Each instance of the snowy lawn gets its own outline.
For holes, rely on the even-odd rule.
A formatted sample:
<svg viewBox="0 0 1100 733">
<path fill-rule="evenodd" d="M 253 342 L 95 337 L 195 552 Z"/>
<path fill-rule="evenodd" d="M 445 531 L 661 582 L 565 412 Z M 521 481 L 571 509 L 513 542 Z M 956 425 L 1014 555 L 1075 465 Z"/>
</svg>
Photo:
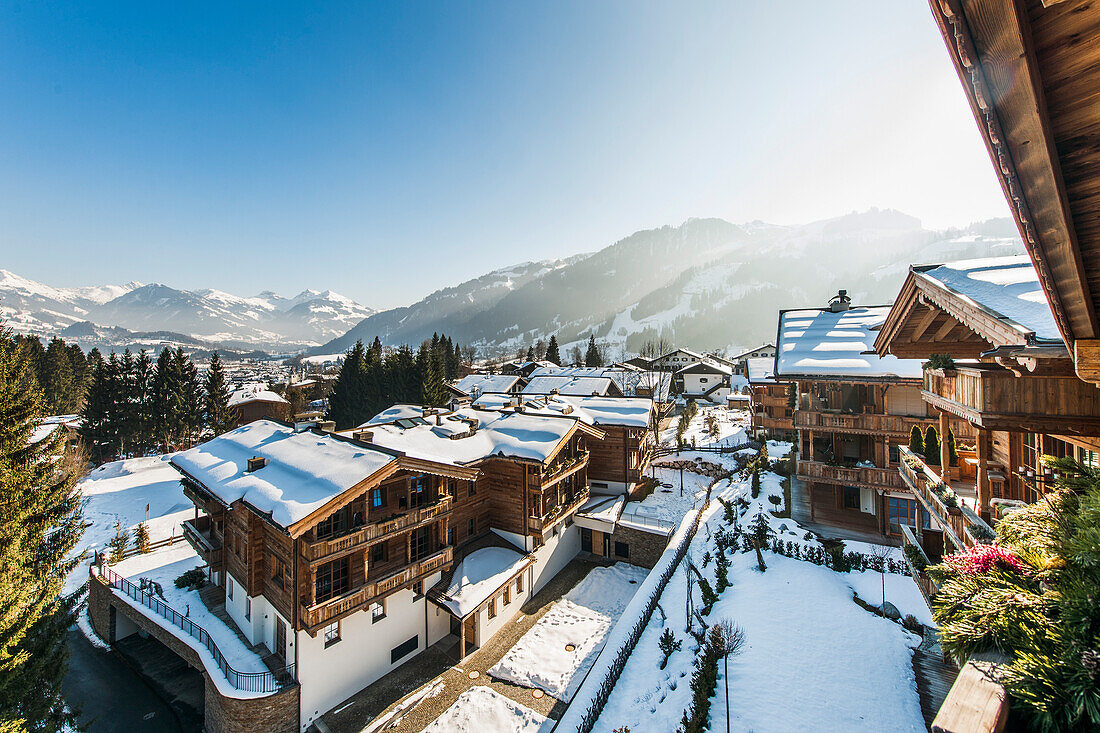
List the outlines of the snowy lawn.
<svg viewBox="0 0 1100 733">
<path fill-rule="evenodd" d="M 544 615 L 488 673 L 493 676 L 523 686 L 540 688 L 561 701 L 569 701 L 603 647 L 606 636 L 648 573 L 646 569 L 619 562 L 613 566 L 595 568 Z M 566 649 L 567 644 L 575 648 L 570 651 Z"/>
<path fill-rule="evenodd" d="M 660 483 L 651 494 L 642 501 L 627 502 L 623 510 L 623 514 L 638 514 L 678 523 L 686 512 L 705 497 L 706 491 L 713 479 L 687 470 L 683 471 L 683 496 L 680 490 L 680 479 L 681 473 L 678 469 L 658 468 L 653 469 L 654 474 Z"/>
<path fill-rule="evenodd" d="M 877 572 L 837 573 L 825 567 L 765 552 L 767 573 L 757 571 L 753 552 L 732 554 L 729 587 L 707 617 L 708 624 L 728 618 L 745 629 L 745 649 L 730 661 L 731 730 L 760 733 L 799 730 L 842 731 L 925 731 L 911 663 L 911 649 L 921 641 L 898 624 L 867 612 L 853 601 L 853 591 L 872 604 L 881 601 L 881 578 Z M 609 733 L 625 725 L 635 731 L 675 730 L 692 697 L 690 682 L 694 658 L 694 639 L 685 632 L 686 569 L 683 563 L 670 579 L 656 611 L 618 681 L 594 730 Z M 772 517 L 765 510 L 766 494 L 752 501 L 747 481 L 717 484 L 714 493 L 728 500 L 740 497 L 750 502 L 741 519 L 742 523 L 762 512 L 774 530 L 787 525 L 780 538 L 805 544 L 804 530 L 791 520 Z M 926 621 L 928 615 L 916 586 L 908 576 L 887 575 L 887 600 Z M 706 511 L 689 553 L 698 565 L 706 552 L 716 552 L 711 536 L 723 524 L 723 507 L 716 500 Z M 668 627 L 683 646 L 661 671 L 658 637 Z M 710 718 L 710 730 L 725 729 L 724 686 L 721 670 Z M 700 571 L 715 584 L 715 565 L 713 561 Z M 702 604 L 698 587 L 693 591 L 697 609 Z"/>
<path fill-rule="evenodd" d="M 256 654 L 237 636 L 236 632 L 211 613 L 202 602 L 197 591 L 176 588 L 173 581 L 188 569 L 205 566 L 188 542 L 181 542 L 148 554 L 133 556 L 109 568 L 139 587 L 142 577 L 160 583 L 163 594 L 162 600 L 174 609 L 205 629 L 233 668 L 240 672 L 268 672 L 260 656 Z M 185 632 L 149 608 L 118 592 L 124 600 L 176 636 L 197 645 Z M 207 670 L 224 685 L 225 679 L 218 674 L 216 665 L 210 665 Z"/>
<path fill-rule="evenodd" d="M 486 686 L 477 686 L 466 691 L 438 718 L 424 729 L 424 733 L 538 733 L 546 722 L 547 718 Z"/>
</svg>

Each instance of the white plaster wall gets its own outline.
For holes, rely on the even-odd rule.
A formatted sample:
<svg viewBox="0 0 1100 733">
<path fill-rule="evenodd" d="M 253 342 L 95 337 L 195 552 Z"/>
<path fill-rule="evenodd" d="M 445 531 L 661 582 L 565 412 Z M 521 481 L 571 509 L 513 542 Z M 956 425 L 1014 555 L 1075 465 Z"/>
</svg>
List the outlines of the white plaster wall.
<svg viewBox="0 0 1100 733">
<path fill-rule="evenodd" d="M 341 641 L 326 648 L 321 630 L 315 638 L 303 631 L 296 634 L 298 680 L 300 684 L 300 725 L 303 732 L 319 717 L 349 697 L 425 650 L 427 646 L 448 633 L 450 624 L 445 616 L 436 615 L 436 608 L 423 596 L 415 600 L 411 589 L 405 589 L 386 597 L 386 618 L 374 624 L 367 609 L 359 611 L 341 620 Z M 418 648 L 391 665 L 390 658 L 391 650 L 415 635 L 418 639 Z M 438 572 L 424 581 L 425 590 L 441 579 Z"/>
<path fill-rule="evenodd" d="M 557 536 L 547 537 L 544 545 L 534 552 L 536 563 L 533 570 L 532 586 L 531 591 L 536 593 L 580 552 L 580 528 L 574 523 L 567 527 L 563 527 Z"/>
<path fill-rule="evenodd" d="M 252 644 L 256 643 L 252 627 L 252 622 L 245 618 L 246 600 L 247 595 L 244 586 L 227 571 L 226 576 L 226 590 L 225 609 L 238 628 Z M 229 597 L 229 583 L 233 583 L 233 598 Z"/>
<path fill-rule="evenodd" d="M 522 606 L 532 596 L 531 567 L 523 571 L 523 593 L 516 595 L 514 579 L 508 584 L 511 600 L 508 606 L 503 606 L 503 588 L 495 595 L 497 616 L 493 619 L 489 619 L 487 606 L 479 610 L 476 624 L 478 646 L 483 645 L 505 625 L 518 614 Z"/>
<path fill-rule="evenodd" d="M 492 528 L 491 531 L 512 544 L 517 548 L 523 551 L 529 551 L 532 547 L 532 539 L 520 534 L 506 531 L 496 528 Z"/>
</svg>

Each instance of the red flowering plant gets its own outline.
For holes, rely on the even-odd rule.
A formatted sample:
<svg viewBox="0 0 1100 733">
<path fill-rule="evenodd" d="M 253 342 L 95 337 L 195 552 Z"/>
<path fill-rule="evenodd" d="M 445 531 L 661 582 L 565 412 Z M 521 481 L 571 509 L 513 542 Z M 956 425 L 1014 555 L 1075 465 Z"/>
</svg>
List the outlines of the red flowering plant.
<svg viewBox="0 0 1100 733">
<path fill-rule="evenodd" d="M 948 555 L 943 558 L 944 562 L 956 571 L 963 574 L 974 575 L 987 573 L 995 569 L 1011 570 L 1022 574 L 1026 572 L 1025 566 L 1021 561 L 1012 551 L 994 544 L 979 544 L 972 547 L 963 553 Z"/>
</svg>

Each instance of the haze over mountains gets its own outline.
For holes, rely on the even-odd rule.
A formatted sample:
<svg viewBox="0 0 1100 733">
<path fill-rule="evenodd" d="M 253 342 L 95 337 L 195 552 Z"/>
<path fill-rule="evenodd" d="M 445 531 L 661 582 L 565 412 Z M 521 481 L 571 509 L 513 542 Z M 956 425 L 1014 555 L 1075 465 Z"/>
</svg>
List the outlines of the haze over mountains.
<svg viewBox="0 0 1100 733">
<path fill-rule="evenodd" d="M 998 219 L 950 230 L 925 230 L 917 219 L 893 210 L 873 210 L 803 225 L 735 224 L 719 219 L 693 219 L 682 224 L 637 232 L 597 252 L 563 259 L 512 265 L 433 293 L 408 306 L 378 312 L 332 291 L 304 291 L 291 299 L 269 292 L 246 298 L 214 290 L 184 291 L 157 283 L 57 289 L 0 269 L 0 317 L 18 331 L 60 336 L 86 347 L 158 346 L 163 343 L 241 351 L 336 353 L 377 336 L 387 345 L 414 344 L 442 331 L 461 343 L 477 345 L 482 356 L 509 352 L 555 332 L 564 346 L 594 334 L 609 345 L 613 356 L 634 351 L 647 339 L 661 335 L 678 344 L 704 350 L 746 348 L 773 339 L 778 309 L 824 304 L 837 289 L 846 288 L 857 303 L 891 303 L 910 264 L 1020 253 L 1024 249 L 1010 219 Z"/>
</svg>

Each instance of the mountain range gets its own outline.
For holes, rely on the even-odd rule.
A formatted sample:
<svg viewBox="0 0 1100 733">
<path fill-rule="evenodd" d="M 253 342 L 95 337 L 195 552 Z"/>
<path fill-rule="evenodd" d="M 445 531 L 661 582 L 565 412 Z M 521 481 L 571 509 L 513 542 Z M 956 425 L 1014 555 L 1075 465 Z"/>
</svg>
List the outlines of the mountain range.
<svg viewBox="0 0 1100 733">
<path fill-rule="evenodd" d="M 698 350 L 735 350 L 773 341 L 779 309 L 823 305 L 841 287 L 859 304 L 892 303 L 910 264 L 1023 253 L 1024 248 L 1010 219 L 997 219 L 945 230 L 925 229 L 919 220 L 898 211 L 873 209 L 803 225 L 775 225 L 757 221 L 739 225 L 718 218 L 692 219 L 679 225 L 639 231 L 596 252 L 567 258 L 512 265 L 437 291 L 408 306 L 377 311 L 332 292 L 305 291 L 290 299 L 268 292 L 245 298 L 214 290 L 181 291 L 158 283 L 58 289 L 0 270 L 0 317 L 18 331 L 61 336 L 87 347 L 173 344 L 195 349 L 263 350 L 276 353 L 339 354 L 361 339 L 367 343 L 377 336 L 387 345 L 416 344 L 438 332 L 477 348 L 481 357 L 510 354 L 554 333 L 565 350 L 595 334 L 615 358 L 636 352 L 644 341 L 658 337 Z"/>
</svg>

